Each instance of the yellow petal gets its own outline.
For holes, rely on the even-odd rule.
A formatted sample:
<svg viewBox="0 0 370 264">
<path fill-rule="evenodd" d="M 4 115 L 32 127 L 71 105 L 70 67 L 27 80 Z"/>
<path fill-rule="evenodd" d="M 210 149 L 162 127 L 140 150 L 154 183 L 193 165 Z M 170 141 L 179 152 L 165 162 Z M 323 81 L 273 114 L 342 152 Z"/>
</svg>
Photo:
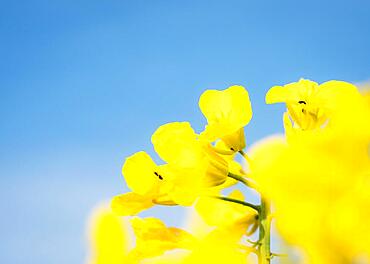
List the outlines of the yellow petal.
<svg viewBox="0 0 370 264">
<path fill-rule="evenodd" d="M 184 263 L 190 264 L 207 263 L 213 263 L 217 264 L 226 263 L 241 264 L 250 263 L 246 261 L 247 253 L 243 252 L 238 248 L 240 240 L 245 230 L 240 228 L 237 229 L 233 227 L 231 228 L 217 228 L 208 234 L 205 238 L 201 240 L 198 246 L 192 251 L 190 255 L 186 258 Z"/>
<path fill-rule="evenodd" d="M 201 190 L 202 178 L 204 178 L 204 171 L 197 169 L 199 168 L 187 169 L 183 169 L 179 168 L 171 167 L 172 174 L 177 176 L 172 179 L 173 187 L 170 191 L 169 195 L 174 202 L 180 205 L 185 206 L 191 206 L 198 196 Z"/>
<path fill-rule="evenodd" d="M 316 97 L 316 106 L 324 106 L 328 110 L 335 113 L 338 108 L 342 108 L 347 107 L 351 104 L 351 107 L 355 107 L 351 101 L 352 98 L 357 99 L 361 96 L 357 89 L 354 85 L 346 82 L 333 80 L 321 84 L 319 88 L 320 88 L 318 93 Z"/>
<path fill-rule="evenodd" d="M 239 174 L 243 174 L 245 173 L 243 169 L 241 164 L 235 161 L 236 152 L 232 151 L 230 151 L 228 146 L 226 145 L 224 141 L 220 140 L 216 144 L 214 148 L 215 151 L 223 158 L 228 162 L 228 171 L 239 175 Z M 231 178 L 226 179 L 231 185 L 227 185 L 229 186 L 234 185 L 231 183 L 236 183 L 237 181 Z"/>
<path fill-rule="evenodd" d="M 307 102 L 311 96 L 312 96 L 317 92 L 318 88 L 318 83 L 305 79 L 301 79 L 297 82 L 293 82 L 283 86 L 275 86 L 269 89 L 266 95 L 265 99 L 267 104 L 278 103 L 298 104 L 300 100 Z"/>
<path fill-rule="evenodd" d="M 175 251 L 170 251 L 160 256 L 158 256 L 146 259 L 141 261 L 140 264 L 182 264 L 184 259 L 189 255 L 189 251 L 187 250 L 173 250 Z"/>
<path fill-rule="evenodd" d="M 289 138 L 293 134 L 295 130 L 294 130 L 292 122 L 289 116 L 288 112 L 285 112 L 283 115 L 283 122 L 284 128 L 287 138 Z"/>
<path fill-rule="evenodd" d="M 199 100 L 199 106 L 203 114 L 206 118 L 208 122 L 208 125 L 205 132 L 206 138 L 221 138 L 231 134 L 243 127 L 247 125 L 252 117 L 252 110 L 247 90 L 243 86 L 234 85 L 222 91 L 214 90 L 206 90 L 201 96 Z"/>
<path fill-rule="evenodd" d="M 275 86 L 271 88 L 270 88 L 266 95 L 265 100 L 267 104 L 280 103 L 285 102 L 287 97 L 288 97 L 287 89 L 281 86 Z"/>
<path fill-rule="evenodd" d="M 173 166 L 177 166 L 185 168 L 192 167 L 196 166 L 203 157 L 202 149 L 201 146 L 197 140 L 197 136 L 192 128 L 188 122 L 173 122 L 160 126 L 155 132 L 152 136 L 152 143 L 155 150 L 162 159 Z"/>
<path fill-rule="evenodd" d="M 135 215 L 142 211 L 147 209 L 153 206 L 152 198 L 147 196 L 140 195 L 132 192 L 128 193 L 127 193 L 116 196 L 112 199 L 111 203 L 111 207 L 114 213 L 118 215 L 126 216 L 131 215 Z"/>
<path fill-rule="evenodd" d="M 145 152 L 141 151 L 127 158 L 122 168 L 122 173 L 126 180 L 128 187 L 134 192 L 138 194 L 144 195 L 148 194 L 156 189 L 161 180 L 155 173 L 159 174 L 158 173 L 158 168 L 149 155 Z"/>
<path fill-rule="evenodd" d="M 131 221 L 134 232 L 136 236 L 136 247 L 134 250 L 136 255 L 140 259 L 156 256 L 162 255 L 166 251 L 179 248 L 191 248 L 194 246 L 195 238 L 190 234 L 185 231 L 178 228 L 171 227 L 167 227 L 162 221 L 156 218 L 150 217 L 146 218 L 142 218 L 135 217 Z"/>
<path fill-rule="evenodd" d="M 226 181 L 228 173 L 228 162 L 222 157 L 216 153 L 216 152 L 210 144 L 208 144 L 204 146 L 204 151 L 206 155 L 206 157 L 205 161 L 203 165 L 205 170 L 205 176 L 202 181 L 204 186 L 208 187 L 217 186 L 222 184 Z"/>
<path fill-rule="evenodd" d="M 237 152 L 244 149 L 246 146 L 244 131 L 244 130 L 245 129 L 241 128 L 236 131 L 221 138 L 223 142 L 227 145 L 230 150 Z"/>
</svg>

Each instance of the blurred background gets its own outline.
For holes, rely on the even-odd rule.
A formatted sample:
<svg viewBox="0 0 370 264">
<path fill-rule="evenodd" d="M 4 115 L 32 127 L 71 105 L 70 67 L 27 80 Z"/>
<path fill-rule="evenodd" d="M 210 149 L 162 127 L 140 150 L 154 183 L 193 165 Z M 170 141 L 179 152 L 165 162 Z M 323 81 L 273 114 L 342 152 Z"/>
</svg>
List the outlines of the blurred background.
<svg viewBox="0 0 370 264">
<path fill-rule="evenodd" d="M 245 130 L 249 145 L 269 134 L 282 132 L 282 105 L 264 105 L 264 94 L 271 86 L 296 81 L 302 77 L 321 82 L 332 79 L 360 82 L 370 79 L 370 1 L 334 1 L 173 1 L 109 0 L 105 1 L 39 0 L 8 1 L 0 0 L 0 123 L 0 212 L 0 263 L 83 263 L 86 252 L 86 220 L 90 210 L 96 203 L 128 190 L 121 175 L 121 167 L 125 157 L 136 151 L 145 150 L 153 154 L 149 138 L 159 125 L 172 121 L 190 121 L 198 132 L 206 123 L 197 106 L 199 95 L 206 89 L 224 89 L 233 84 L 240 84 L 248 87 L 255 116 Z M 177 208 L 158 208 L 147 213 L 159 216 L 168 224 L 178 224 L 184 212 Z"/>
</svg>

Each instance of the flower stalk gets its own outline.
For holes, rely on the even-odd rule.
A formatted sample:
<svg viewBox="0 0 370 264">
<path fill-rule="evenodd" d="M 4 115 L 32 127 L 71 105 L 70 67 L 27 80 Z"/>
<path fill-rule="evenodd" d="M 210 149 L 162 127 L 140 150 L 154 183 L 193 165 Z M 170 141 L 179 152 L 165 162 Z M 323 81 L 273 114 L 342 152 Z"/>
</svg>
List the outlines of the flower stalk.
<svg viewBox="0 0 370 264">
<path fill-rule="evenodd" d="M 215 198 L 226 201 L 240 204 L 251 208 L 257 211 L 258 212 L 260 212 L 260 206 L 256 205 L 243 201 L 235 199 L 229 197 L 219 196 L 214 196 L 214 198 Z"/>
<path fill-rule="evenodd" d="M 259 234 L 259 240 L 261 244 L 260 243 L 259 250 L 259 259 L 258 263 L 261 264 L 269 264 L 271 259 L 270 244 L 270 236 L 271 222 L 271 218 L 269 217 L 270 213 L 270 205 L 266 198 L 262 197 L 261 196 L 261 201 L 259 219 L 260 219 Z"/>
<path fill-rule="evenodd" d="M 245 186 L 255 189 L 255 185 L 257 185 L 250 180 L 242 176 L 229 172 L 228 175 L 228 177 L 232 178 L 244 184 Z"/>
</svg>

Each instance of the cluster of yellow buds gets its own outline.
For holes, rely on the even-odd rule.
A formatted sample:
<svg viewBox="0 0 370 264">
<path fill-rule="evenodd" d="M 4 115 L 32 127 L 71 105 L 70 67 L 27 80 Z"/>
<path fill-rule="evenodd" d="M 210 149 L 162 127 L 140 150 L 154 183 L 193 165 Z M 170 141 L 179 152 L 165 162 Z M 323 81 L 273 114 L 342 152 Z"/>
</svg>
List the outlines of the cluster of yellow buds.
<svg viewBox="0 0 370 264">
<path fill-rule="evenodd" d="M 370 132 L 370 102 L 354 85 L 339 81 L 330 81 L 320 85 L 312 81 L 302 79 L 295 83 L 272 87 L 266 95 L 266 103 L 285 103 L 288 109 L 283 118 L 286 136 L 266 138 L 250 148 L 248 154 L 243 150 L 246 146 L 244 128 L 252 119 L 252 109 L 247 90 L 241 86 L 232 86 L 224 90 L 207 90 L 199 98 L 199 108 L 208 121 L 203 132 L 196 133 L 188 122 L 175 122 L 162 125 L 153 134 L 151 140 L 155 151 L 164 162 L 158 166 L 146 152 L 140 151 L 127 158 L 121 171 L 131 192 L 115 196 L 111 203 L 112 211 L 102 210 L 94 218 L 92 242 L 94 249 L 89 263 L 104 264 L 127 263 L 270 263 L 272 258 L 277 257 L 296 263 L 354 263 L 358 261 L 370 261 L 370 226 L 366 223 L 370 216 L 370 169 L 369 154 Z M 154 218 L 139 218 L 137 214 L 156 205 L 194 207 L 189 230 L 166 226 L 161 220 Z M 277 230 L 287 244 L 300 249 L 299 257 L 273 253 L 270 249 L 270 232 L 272 220 L 276 221 Z M 259 192 L 261 199 L 260 204 L 252 204 L 237 187 L 238 183 Z M 120 221 L 119 216 L 131 217 L 131 224 Z M 223 191 L 232 186 L 234 190 L 226 196 Z M 236 161 L 237 154 L 244 158 L 242 164 Z"/>
</svg>

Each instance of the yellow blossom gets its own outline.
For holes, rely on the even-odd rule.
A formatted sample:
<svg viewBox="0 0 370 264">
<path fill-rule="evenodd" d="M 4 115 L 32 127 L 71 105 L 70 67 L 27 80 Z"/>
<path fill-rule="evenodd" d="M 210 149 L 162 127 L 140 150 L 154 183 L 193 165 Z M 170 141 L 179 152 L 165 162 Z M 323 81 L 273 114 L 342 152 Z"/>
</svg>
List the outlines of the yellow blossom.
<svg viewBox="0 0 370 264">
<path fill-rule="evenodd" d="M 304 130 L 311 130 L 322 127 L 332 116 L 338 108 L 338 105 L 343 105 L 348 98 L 348 94 L 350 96 L 358 92 L 357 91 L 356 87 L 348 83 L 340 81 L 329 81 L 320 85 L 312 81 L 304 79 L 301 79 L 297 82 L 291 83 L 284 86 L 274 86 L 266 93 L 266 103 L 286 103 L 289 115 L 292 119 L 294 123 L 294 127 Z M 288 114 L 284 118 L 285 127 L 289 129 L 289 125 Z"/>
<path fill-rule="evenodd" d="M 168 171 L 170 171 L 171 179 L 173 186 L 170 194 L 174 201 L 180 204 L 190 205 L 201 191 L 208 187 L 220 185 L 226 181 L 228 172 L 228 162 L 215 152 L 210 144 L 199 140 L 198 137 L 188 122 L 174 122 L 163 125 L 156 130 L 152 137 L 152 142 L 155 150 L 162 159 L 168 163 Z"/>
</svg>

